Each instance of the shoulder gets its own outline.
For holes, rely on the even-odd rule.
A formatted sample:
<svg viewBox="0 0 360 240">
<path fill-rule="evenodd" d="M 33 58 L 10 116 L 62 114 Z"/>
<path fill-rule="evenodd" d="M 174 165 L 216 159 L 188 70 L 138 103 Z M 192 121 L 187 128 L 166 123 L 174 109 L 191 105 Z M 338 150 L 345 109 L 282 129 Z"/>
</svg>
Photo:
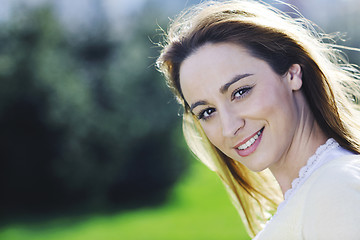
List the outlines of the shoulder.
<svg viewBox="0 0 360 240">
<path fill-rule="evenodd" d="M 323 183 L 323 181 L 333 181 L 340 182 L 335 180 L 332 175 L 337 173 L 338 177 L 341 177 L 345 179 L 343 180 L 359 179 L 360 165 L 360 155 L 346 155 L 348 156 L 343 156 L 333 160 L 324 165 L 318 169 L 314 175 L 314 180 L 320 182 L 318 183 Z"/>
<path fill-rule="evenodd" d="M 353 186 L 356 190 L 360 183 L 360 155 L 348 155 L 333 160 L 329 162 L 321 167 L 315 172 L 311 182 L 310 193 L 317 195 L 322 195 L 326 193 L 331 193 L 332 195 L 337 192 L 348 191 L 352 189 L 351 186 Z"/>
<path fill-rule="evenodd" d="M 349 239 L 353 239 L 360 236 L 360 229 L 358 225 L 360 221 L 360 156 L 356 155 L 349 155 L 331 161 L 321 167 L 313 174 L 305 202 L 304 219 L 304 231 L 305 239 L 337 239 L 342 238 Z"/>
</svg>

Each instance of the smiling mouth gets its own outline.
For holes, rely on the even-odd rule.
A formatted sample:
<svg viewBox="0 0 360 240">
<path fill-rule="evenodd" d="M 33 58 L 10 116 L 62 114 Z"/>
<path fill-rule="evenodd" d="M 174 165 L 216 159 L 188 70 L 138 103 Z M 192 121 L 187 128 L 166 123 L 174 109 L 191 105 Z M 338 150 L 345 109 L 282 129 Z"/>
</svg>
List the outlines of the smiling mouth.
<svg viewBox="0 0 360 240">
<path fill-rule="evenodd" d="M 238 150 L 245 150 L 252 146 L 259 137 L 263 131 L 264 129 L 264 127 L 260 130 L 252 137 L 243 144 L 237 147 Z"/>
</svg>

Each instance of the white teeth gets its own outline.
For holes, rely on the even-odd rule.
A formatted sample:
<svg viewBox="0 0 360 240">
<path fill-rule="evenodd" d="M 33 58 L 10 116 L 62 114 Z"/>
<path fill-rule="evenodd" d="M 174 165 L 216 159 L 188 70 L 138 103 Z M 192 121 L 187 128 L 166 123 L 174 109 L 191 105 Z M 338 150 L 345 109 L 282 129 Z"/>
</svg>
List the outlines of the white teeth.
<svg viewBox="0 0 360 240">
<path fill-rule="evenodd" d="M 238 147 L 239 150 L 244 150 L 251 146 L 258 138 L 261 134 L 261 129 L 255 136 L 250 139 L 245 143 Z"/>
</svg>

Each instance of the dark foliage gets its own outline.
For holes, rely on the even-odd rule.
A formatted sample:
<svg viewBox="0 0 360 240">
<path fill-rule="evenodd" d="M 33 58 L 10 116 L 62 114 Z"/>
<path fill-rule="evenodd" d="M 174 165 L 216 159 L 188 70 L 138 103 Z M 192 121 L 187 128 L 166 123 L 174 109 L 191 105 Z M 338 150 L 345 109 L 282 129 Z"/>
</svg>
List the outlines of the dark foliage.
<svg viewBox="0 0 360 240">
<path fill-rule="evenodd" d="M 146 23 L 128 33 L 126 39 L 115 40 L 110 38 L 111 34 L 104 23 L 102 29 L 94 29 L 84 30 L 77 35 L 66 33 L 57 22 L 48 7 L 29 11 L 2 26 L 0 32 L 0 147 L 0 192 L 0 210 L 3 218 L 10 214 L 36 213 L 81 208 L 85 210 L 107 207 L 137 206 L 163 201 L 171 187 L 186 169 L 187 164 L 181 137 L 175 136 L 174 132 L 179 132 L 180 120 L 177 116 L 177 108 L 161 78 L 152 65 L 157 54 L 148 38 L 151 32 L 146 30 Z"/>
</svg>

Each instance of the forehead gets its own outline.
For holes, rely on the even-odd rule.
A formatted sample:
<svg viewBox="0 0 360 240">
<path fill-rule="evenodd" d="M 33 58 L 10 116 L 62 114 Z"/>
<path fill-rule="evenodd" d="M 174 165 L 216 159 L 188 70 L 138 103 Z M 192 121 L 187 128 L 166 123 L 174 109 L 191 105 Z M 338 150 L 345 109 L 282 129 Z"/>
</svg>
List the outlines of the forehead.
<svg viewBox="0 0 360 240">
<path fill-rule="evenodd" d="M 208 43 L 198 49 L 186 59 L 185 59 L 180 68 L 180 83 L 181 89 L 184 94 L 185 98 L 190 89 L 195 89 L 199 91 L 205 85 L 211 84 L 219 88 L 224 83 L 232 79 L 235 75 L 253 72 L 259 67 L 260 60 L 250 55 L 247 49 L 239 45 L 231 43 L 215 43 L 217 44 Z"/>
<path fill-rule="evenodd" d="M 227 65 L 231 62 L 238 62 L 241 58 L 246 57 L 250 57 L 246 48 L 245 48 L 240 45 L 232 43 L 207 43 L 197 49 L 185 59 L 181 65 L 180 74 L 185 72 L 181 70 L 183 70 L 193 66 L 194 65 L 198 67 L 205 66 L 205 67 L 214 64 L 226 63 Z"/>
</svg>

